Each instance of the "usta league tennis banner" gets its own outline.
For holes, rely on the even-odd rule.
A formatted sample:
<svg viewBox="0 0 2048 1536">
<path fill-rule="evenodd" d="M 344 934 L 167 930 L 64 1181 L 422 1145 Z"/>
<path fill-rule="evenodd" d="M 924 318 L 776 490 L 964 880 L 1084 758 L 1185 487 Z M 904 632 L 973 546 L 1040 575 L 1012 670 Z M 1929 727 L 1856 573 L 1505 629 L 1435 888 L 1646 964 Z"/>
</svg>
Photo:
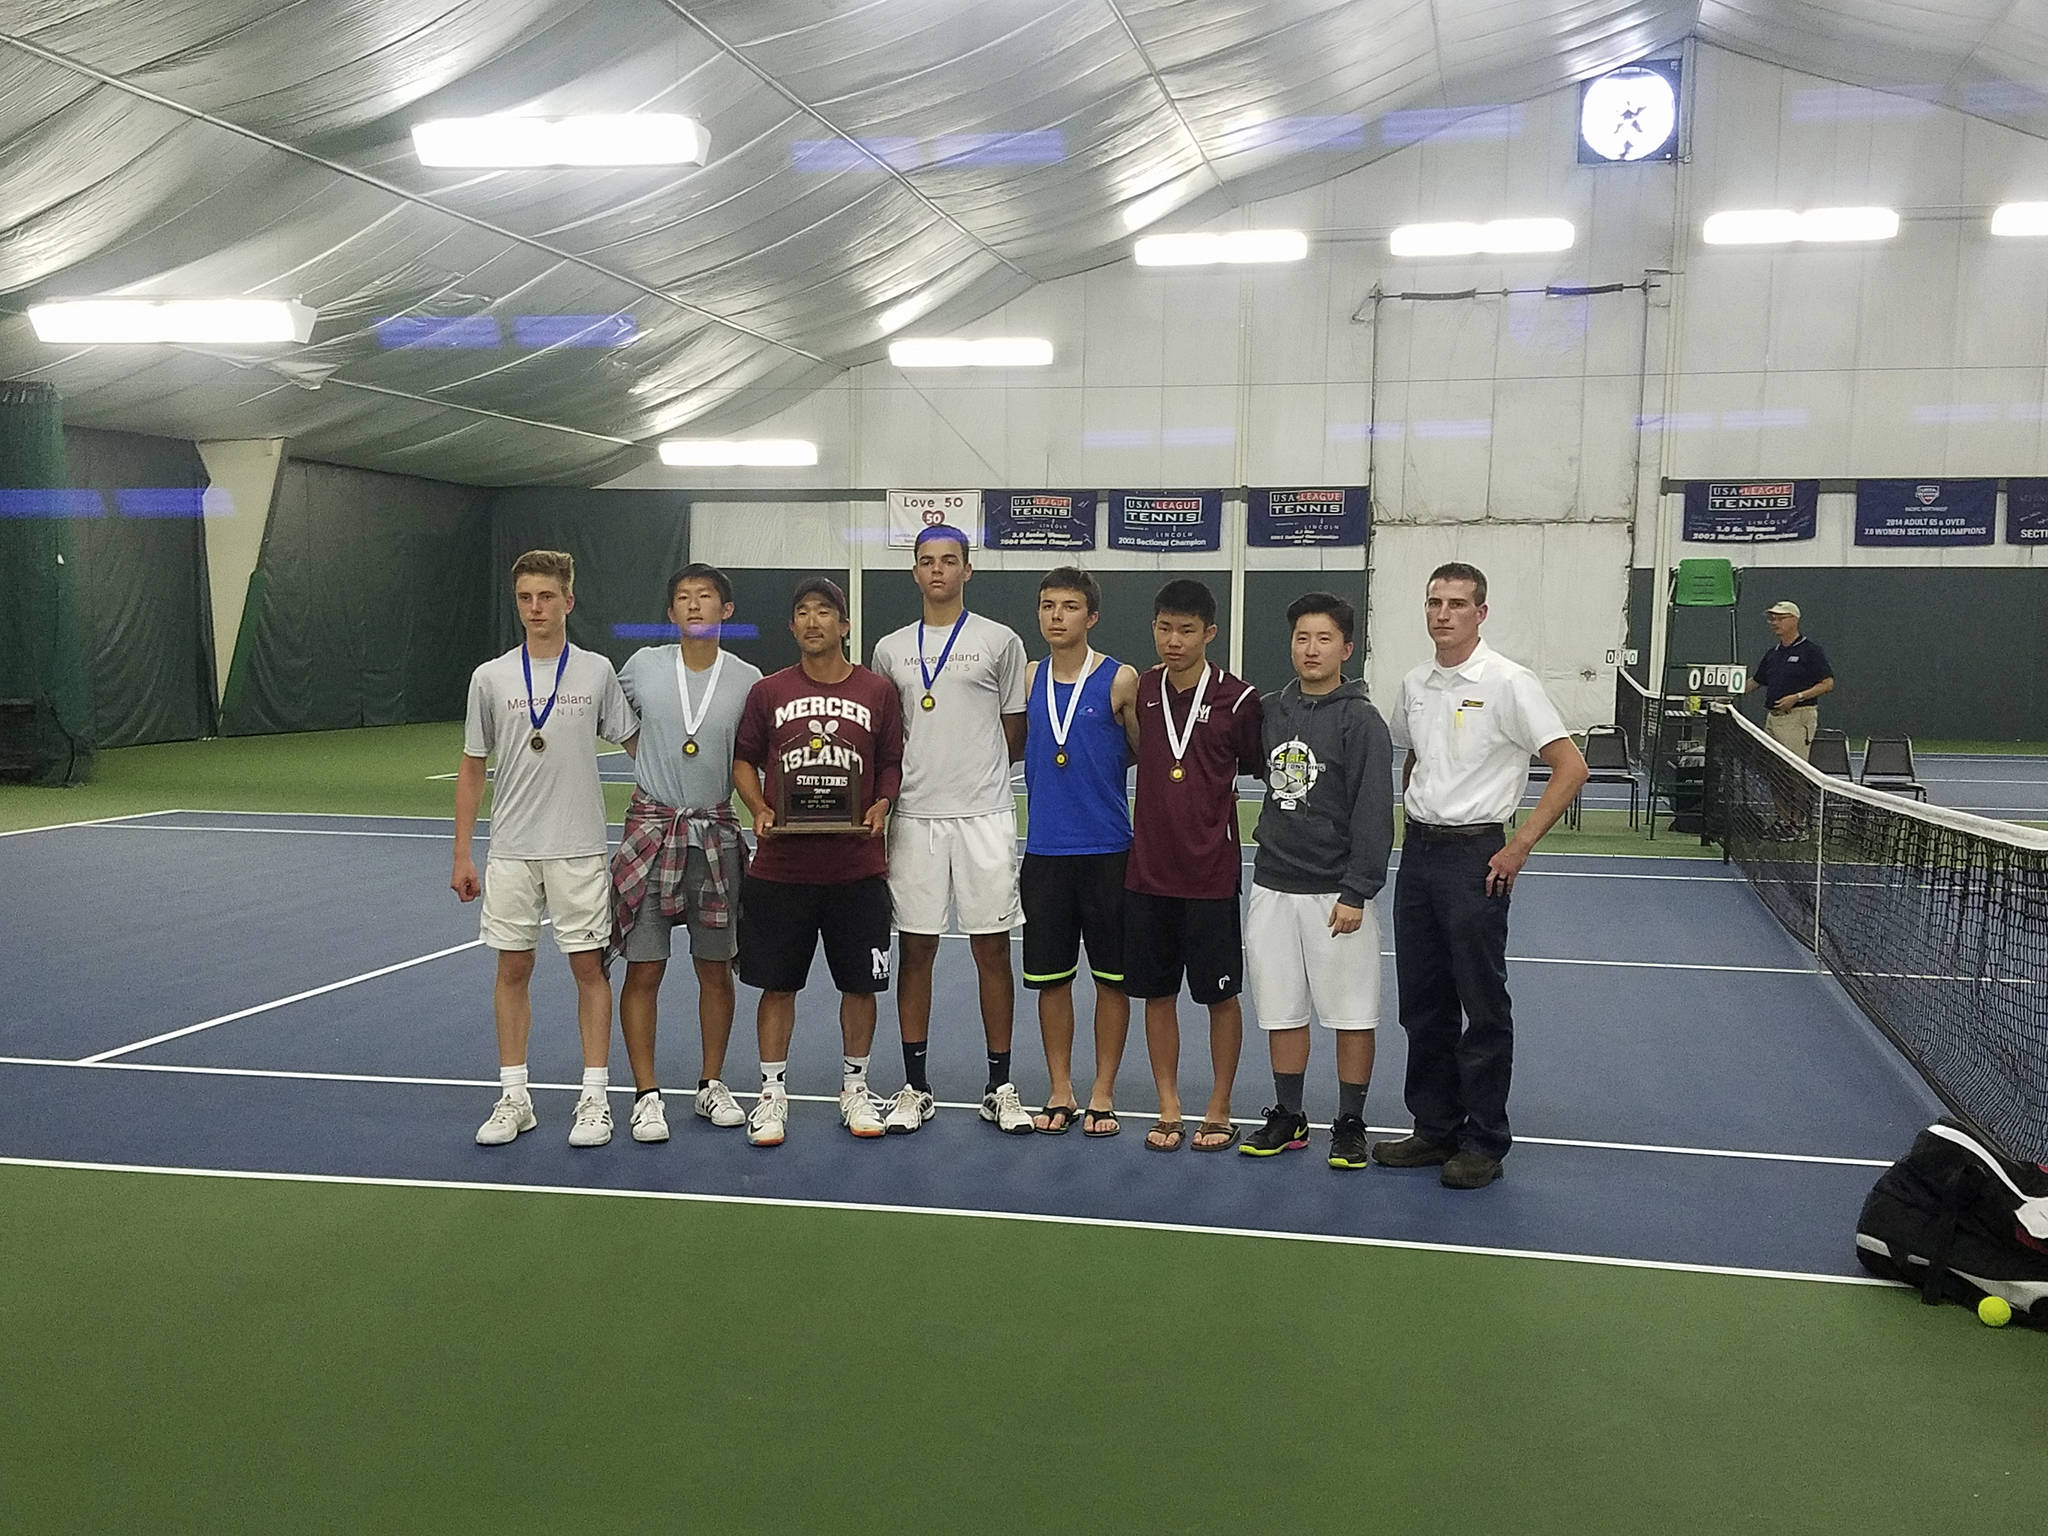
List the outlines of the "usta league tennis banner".
<svg viewBox="0 0 2048 1536">
<path fill-rule="evenodd" d="M 1819 480 L 1754 480 L 1750 481 L 1695 481 L 1684 484 L 1682 540 L 1689 542 L 1778 542 L 1814 539 L 1816 532 Z"/>
<path fill-rule="evenodd" d="M 1111 492 L 1108 546 L 1113 549 L 1171 552 L 1217 551 L 1220 547 L 1222 494 L 1220 490 Z"/>
<path fill-rule="evenodd" d="M 1249 489 L 1247 507 L 1248 543 L 1254 547 L 1301 547 L 1318 546 L 1361 547 L 1366 543 L 1369 518 L 1369 490 L 1365 487 L 1331 487 L 1327 488 Z"/>
<path fill-rule="evenodd" d="M 2010 544 L 2048 546 L 2048 479 L 2034 478 L 2015 478 L 2007 481 L 2006 541 Z"/>
<path fill-rule="evenodd" d="M 1095 525 L 1098 497 L 1094 491 L 988 491 L 981 495 L 987 548 L 998 550 L 1092 551 L 1095 547 Z"/>
<path fill-rule="evenodd" d="M 968 535 L 970 545 L 978 547 L 981 542 L 980 514 L 982 497 L 979 489 L 952 491 L 887 491 L 887 546 L 894 548 L 914 547 L 917 536 L 927 527 L 946 524 L 959 528 Z"/>
<path fill-rule="evenodd" d="M 1908 480 L 1858 480 L 1856 494 L 1855 543 L 1859 546 L 1895 546 L 1918 547 L 1987 545 L 1993 542 L 1997 481 L 1990 479 L 1950 480 Z"/>
</svg>

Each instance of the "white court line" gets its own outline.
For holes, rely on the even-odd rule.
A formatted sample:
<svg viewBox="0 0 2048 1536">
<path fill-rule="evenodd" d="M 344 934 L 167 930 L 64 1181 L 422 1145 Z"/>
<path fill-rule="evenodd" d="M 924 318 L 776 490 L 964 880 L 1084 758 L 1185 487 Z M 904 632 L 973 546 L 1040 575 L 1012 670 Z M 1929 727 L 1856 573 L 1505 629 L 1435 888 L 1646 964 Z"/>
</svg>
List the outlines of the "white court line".
<svg viewBox="0 0 2048 1536">
<path fill-rule="evenodd" d="M 174 810 L 157 810 L 143 813 L 128 813 L 122 816 L 59 823 L 0 832 L 0 838 L 22 836 L 32 833 L 79 828 L 127 824 L 143 818 L 181 814 Z"/>
<path fill-rule="evenodd" d="M 426 1086 L 497 1091 L 498 1080 L 194 1065 L 170 1063 L 80 1060 L 0 1056 L 0 1066 L 83 1069 L 389 1086 Z M 1887 1168 L 1892 1160 L 1853 1157 L 1516 1135 L 1515 1144 L 1578 1149 L 1846 1167 Z M 581 1083 L 529 1083 L 531 1091 L 581 1094 Z M 837 1095 L 791 1094 L 789 1100 L 837 1107 Z M 1118 1120 L 1157 1119 L 1156 1111 L 1125 1106 L 1119 1110 Z M 980 1102 L 935 1101 L 939 1109 L 976 1113 Z M 694 1099 L 694 1088 L 662 1089 L 662 1097 L 680 1102 Z M 1372 1125 L 1368 1132 L 1393 1136 L 1406 1135 L 1413 1127 Z M 630 1100 L 638 1091 L 626 1084 L 612 1084 L 608 1092 Z M 1230 1123 L 1249 1126 L 1263 1125 L 1263 1116 L 1238 1116 Z M 1329 1125 L 1310 1121 L 1311 1129 L 1328 1131 Z"/>
<path fill-rule="evenodd" d="M 382 830 L 215 826 L 140 826 L 123 823 L 81 823 L 119 830 L 138 830 L 169 834 L 180 833 L 280 836 L 304 836 L 430 840 L 446 843 L 452 840 L 453 832 L 425 833 Z M 476 840 L 488 841 L 487 837 Z"/>
<path fill-rule="evenodd" d="M 80 1065 L 95 1065 L 132 1052 L 319 996 L 481 946 L 483 942 L 480 938 L 304 991 L 160 1034 L 79 1059 Z"/>
<path fill-rule="evenodd" d="M 988 1220 L 1042 1225 L 1136 1231 L 1198 1237 L 1252 1239 L 1483 1257 L 1522 1259 L 1637 1270 L 1895 1289 L 1903 1285 L 1874 1277 L 1711 1265 L 1538 1250 L 1490 1247 L 1335 1234 L 1293 1232 L 1067 1215 L 671 1191 L 197 1168 L 0 1156 L 0 1166 L 279 1183 L 489 1193 L 534 1194 L 901 1216 Z"/>
</svg>

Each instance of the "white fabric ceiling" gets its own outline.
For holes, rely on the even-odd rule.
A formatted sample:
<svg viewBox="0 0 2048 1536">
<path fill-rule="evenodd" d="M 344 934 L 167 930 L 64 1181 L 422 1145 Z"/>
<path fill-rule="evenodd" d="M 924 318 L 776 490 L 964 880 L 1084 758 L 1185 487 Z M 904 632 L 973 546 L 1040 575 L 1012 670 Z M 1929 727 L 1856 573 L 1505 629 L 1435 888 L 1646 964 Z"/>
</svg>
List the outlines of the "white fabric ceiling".
<svg viewBox="0 0 2048 1536">
<path fill-rule="evenodd" d="M 54 382 L 72 422 L 201 438 L 291 436 L 300 455 L 478 483 L 601 482 L 643 459 L 661 434 L 744 427 L 883 347 L 883 317 L 909 301 L 918 334 L 966 323 L 1039 282 L 1122 256 L 1131 204 L 1160 193 L 1165 229 L 1348 171 L 1471 109 L 1533 97 L 1695 34 L 1705 41 L 1847 82 L 1911 92 L 2036 132 L 2048 99 L 2026 82 L 2048 76 L 2048 0 L 1653 0 L 1597 5 L 1575 0 L 466 0 L 0 0 L 0 310 L 0 376 Z M 681 110 L 709 126 L 712 161 L 690 171 L 445 172 L 416 165 L 407 128 L 425 116 Z M 280 355 L 229 357 L 187 349 L 59 348 L 39 344 L 18 312 L 35 298 L 110 292 L 298 295 L 321 310 L 313 342 Z M 506 340 L 497 349 L 391 348 L 374 326 L 393 317 L 491 315 Z M 516 316 L 630 314 L 638 336 L 622 348 L 516 343 Z"/>
</svg>

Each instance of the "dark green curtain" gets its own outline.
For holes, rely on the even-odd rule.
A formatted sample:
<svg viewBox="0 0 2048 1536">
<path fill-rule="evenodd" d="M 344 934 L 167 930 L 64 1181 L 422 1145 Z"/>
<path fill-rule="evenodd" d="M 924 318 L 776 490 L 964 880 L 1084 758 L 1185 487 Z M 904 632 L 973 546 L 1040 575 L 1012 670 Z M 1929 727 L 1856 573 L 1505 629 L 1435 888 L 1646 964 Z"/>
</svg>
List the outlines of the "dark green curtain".
<svg viewBox="0 0 2048 1536">
<path fill-rule="evenodd" d="M 350 728 L 461 718 L 471 670 L 491 653 L 489 492 L 478 488 L 312 462 L 289 461 L 283 466 L 250 595 L 253 614 L 244 617 L 222 734 L 252 734 Z"/>
<path fill-rule="evenodd" d="M 217 730 L 212 612 L 203 521 L 209 480 L 195 444 L 184 440 L 73 428 L 64 433 L 72 486 L 97 492 L 106 515 L 77 523 L 78 597 L 97 739 L 102 748 L 213 736 Z M 264 509 L 229 508 L 216 496 L 212 514 L 262 517 Z"/>
<path fill-rule="evenodd" d="M 576 561 L 575 606 L 568 625 L 570 644 L 605 653 L 617 666 L 651 638 L 618 629 L 665 622 L 666 579 L 689 560 L 688 499 L 670 491 L 612 491 L 571 488 L 516 488 L 492 492 L 490 590 L 497 652 L 517 646 L 522 634 L 511 597 L 510 567 L 520 554 L 536 548 L 568 552 Z"/>
<path fill-rule="evenodd" d="M 60 401 L 54 389 L 40 383 L 0 383 L 0 564 L 9 600 L 0 606 L 0 773 L 46 786 L 80 782 L 88 779 L 96 745 L 76 594 L 76 525 L 102 513 L 69 491 Z"/>
</svg>

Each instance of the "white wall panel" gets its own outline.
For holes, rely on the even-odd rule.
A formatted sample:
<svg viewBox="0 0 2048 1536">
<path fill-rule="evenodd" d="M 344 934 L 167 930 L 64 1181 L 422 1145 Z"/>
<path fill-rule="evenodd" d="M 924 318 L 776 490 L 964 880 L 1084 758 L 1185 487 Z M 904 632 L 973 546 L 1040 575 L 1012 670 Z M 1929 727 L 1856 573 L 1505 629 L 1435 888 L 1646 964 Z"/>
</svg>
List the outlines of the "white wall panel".
<svg viewBox="0 0 2048 1536">
<path fill-rule="evenodd" d="M 695 500 L 691 506 L 691 558 L 734 569 L 768 568 L 844 569 L 848 559 L 848 505 L 840 502 L 721 502 Z"/>
</svg>

